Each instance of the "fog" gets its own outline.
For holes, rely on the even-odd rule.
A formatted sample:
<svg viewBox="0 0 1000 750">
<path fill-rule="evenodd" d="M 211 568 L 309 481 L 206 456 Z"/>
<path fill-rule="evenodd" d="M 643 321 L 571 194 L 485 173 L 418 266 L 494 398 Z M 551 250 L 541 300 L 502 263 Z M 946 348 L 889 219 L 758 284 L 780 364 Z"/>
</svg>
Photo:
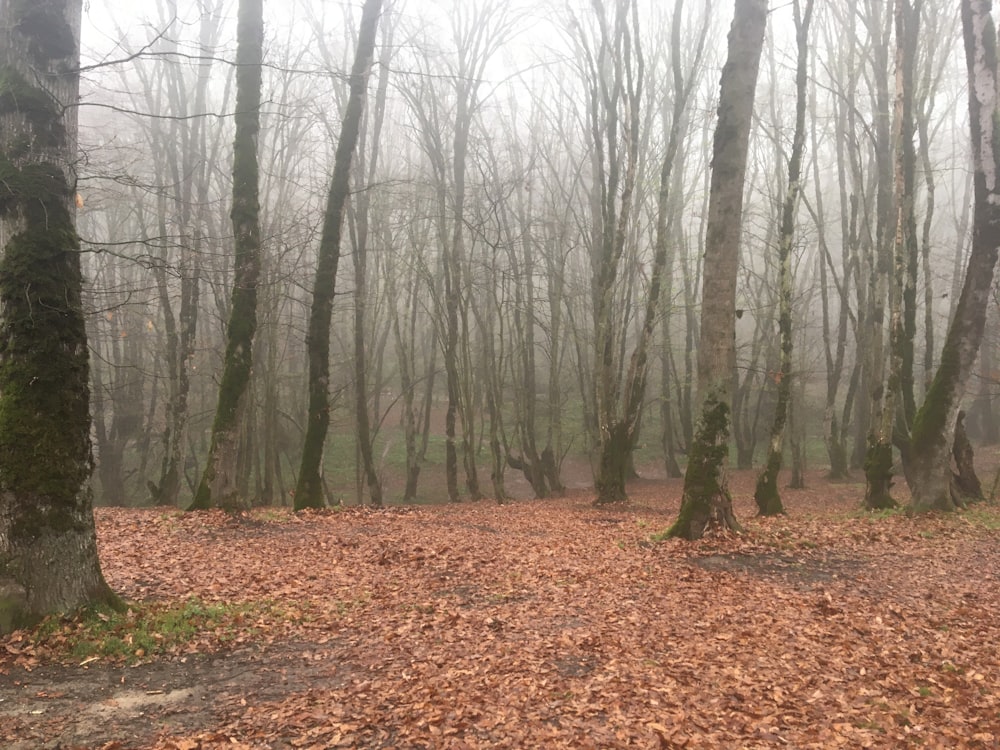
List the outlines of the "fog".
<svg viewBox="0 0 1000 750">
<path fill-rule="evenodd" d="M 331 336 L 330 429 L 322 464 L 328 502 L 363 503 L 371 496 L 357 425 L 370 424 L 370 459 L 387 500 L 446 499 L 444 469 L 449 444 L 457 451 L 462 496 L 533 496 L 591 482 L 599 463 L 602 424 L 626 411 L 626 386 L 654 276 L 658 216 L 664 214 L 666 256 L 629 472 L 648 477 L 680 472 L 698 419 L 697 363 L 707 212 L 720 80 L 733 8 L 716 2 L 632 3 L 566 1 L 387 2 L 380 22 L 342 242 Z M 137 505 L 153 502 L 173 459 L 185 478 L 171 503 L 193 494 L 208 452 L 224 356 L 233 282 L 232 171 L 235 101 L 236 3 L 223 0 L 136 3 L 90 0 L 84 18 L 79 183 L 92 360 L 98 497 L 106 503 Z M 871 320 L 886 330 L 888 297 L 879 300 L 877 257 L 895 231 L 895 204 L 880 217 L 879 190 L 895 190 L 897 66 L 892 4 L 836 0 L 816 5 L 809 34 L 805 152 L 792 251 L 793 386 L 787 460 L 800 468 L 833 465 L 830 450 L 841 449 L 856 471 L 863 464 L 878 363 L 871 361 Z M 244 490 L 254 503 L 291 503 L 304 438 L 308 390 L 307 329 L 320 239 L 362 4 L 311 0 L 264 0 L 264 56 L 259 154 L 262 251 L 251 403 L 239 442 Z M 914 391 L 919 401 L 935 367 L 963 277 L 971 230 L 971 183 L 966 76 L 958 10 L 938 0 L 921 5 L 914 69 Z M 758 466 L 766 454 L 780 373 L 778 248 L 796 109 L 794 5 L 771 8 L 756 94 L 742 219 L 731 460 L 739 468 Z M 1000 439 L 994 400 L 997 335 L 987 335 L 978 375 L 969 392 L 971 434 L 978 439 Z M 622 250 L 607 290 L 598 286 L 602 233 L 622 217 Z M 658 182 L 672 129 L 680 136 L 665 197 Z M 602 364 L 594 347 L 600 338 L 612 358 Z"/>
</svg>

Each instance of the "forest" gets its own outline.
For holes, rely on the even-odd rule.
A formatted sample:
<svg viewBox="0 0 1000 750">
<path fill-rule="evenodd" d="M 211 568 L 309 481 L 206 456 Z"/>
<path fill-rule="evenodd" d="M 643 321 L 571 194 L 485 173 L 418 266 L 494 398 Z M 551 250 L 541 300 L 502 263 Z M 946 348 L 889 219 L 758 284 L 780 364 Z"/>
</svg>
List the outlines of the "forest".
<svg viewBox="0 0 1000 750">
<path fill-rule="evenodd" d="M 580 464 L 613 501 L 622 491 L 614 472 L 680 476 L 697 427 L 701 292 L 704 277 L 712 144 L 730 9 L 699 3 L 541 5 L 483 2 L 393 4 L 381 16 L 354 161 L 331 308 L 328 390 L 329 433 L 314 472 L 324 480 L 319 495 L 297 500 L 309 415 L 310 314 L 328 191 L 360 18 L 354 5 L 266 4 L 260 115 L 260 234 L 252 363 L 245 408 L 236 424 L 238 504 L 358 504 L 508 496 L 515 481 L 521 495 L 543 497 L 565 486 L 565 462 Z M 957 8 L 923 0 L 902 29 L 892 3 L 829 3 L 815 9 L 787 5 L 770 10 L 750 137 L 739 259 L 731 438 L 734 465 L 744 470 L 766 462 L 781 385 L 788 386 L 785 452 L 794 472 L 826 464 L 833 479 L 863 470 L 871 439 L 899 403 L 896 442 L 905 441 L 942 355 L 942 343 L 960 297 L 972 239 L 972 180 L 961 32 Z M 233 2 L 159 3 L 129 27 L 111 25 L 93 36 L 93 70 L 83 76 L 79 229 L 83 241 L 98 503 L 112 505 L 190 505 L 205 471 L 222 377 L 237 261 L 230 215 L 236 81 Z M 975 441 L 997 442 L 995 336 L 987 335 L 968 389 L 966 429 Z M 798 102 L 805 108 L 797 178 L 788 181 Z M 781 315 L 790 317 L 790 362 L 782 363 Z M 602 469 L 603 454 L 620 451 L 625 469 Z M 628 436 L 615 448 L 606 426 L 621 425 Z M 795 191 L 791 226 L 783 221 L 785 198 Z M 900 387 L 878 397 L 895 366 Z M 902 315 L 902 340 L 891 344 L 897 315 Z"/>
<path fill-rule="evenodd" d="M 764 0 L 337 0 L 0 0 L 0 627 L 0 741 L 14 747 L 759 747 L 994 746 L 1000 736 L 1000 689 L 993 620 L 1000 472 L 1000 294 L 993 279 L 1000 242 L 1000 111 L 995 29 L 990 0 L 795 0 L 776 6 Z"/>
</svg>

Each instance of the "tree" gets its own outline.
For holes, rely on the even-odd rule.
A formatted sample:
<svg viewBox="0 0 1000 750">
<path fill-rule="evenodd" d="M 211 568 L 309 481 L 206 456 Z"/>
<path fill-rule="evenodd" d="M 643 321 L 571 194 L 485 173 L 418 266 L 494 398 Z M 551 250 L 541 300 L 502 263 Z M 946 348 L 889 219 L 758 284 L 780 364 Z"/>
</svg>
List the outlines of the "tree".
<svg viewBox="0 0 1000 750">
<path fill-rule="evenodd" d="M 465 471 L 467 492 L 471 499 L 479 499 L 480 492 L 476 462 L 476 433 L 475 392 L 469 325 L 471 297 L 470 256 L 468 247 L 469 178 L 470 148 L 475 148 L 473 128 L 484 105 L 482 89 L 488 66 L 498 50 L 510 36 L 516 20 L 508 3 L 491 0 L 462 0 L 448 6 L 451 41 L 454 48 L 454 59 L 437 68 L 434 55 L 420 54 L 417 61 L 421 75 L 401 90 L 419 130 L 419 142 L 431 169 L 430 181 L 436 198 L 435 214 L 442 293 L 435 296 L 436 329 L 442 352 L 447 400 L 445 419 L 445 470 L 449 501 L 456 502 L 461 499 L 458 483 L 459 449 Z"/>
<path fill-rule="evenodd" d="M 891 496 L 894 428 L 901 389 L 900 337 L 902 320 L 901 279 L 897 273 L 901 247 L 898 191 L 894 168 L 898 163 L 898 129 L 901 119 L 898 96 L 895 110 L 890 104 L 888 80 L 889 49 L 894 17 L 889 3 L 871 3 L 871 14 L 867 17 L 872 45 L 875 114 L 873 127 L 876 149 L 877 186 L 875 200 L 875 228 L 873 254 L 866 264 L 869 291 L 863 336 L 857 343 L 865 355 L 864 377 L 868 378 L 864 391 L 869 396 L 867 441 L 864 463 L 866 486 L 864 504 L 868 509 L 889 508 L 896 505 Z M 897 71 L 902 71 L 898 60 Z"/>
<path fill-rule="evenodd" d="M 743 206 L 743 191 L 755 91 L 767 15 L 767 0 L 736 0 L 734 20 L 729 35 L 728 58 L 721 75 L 718 124 L 715 133 L 702 295 L 701 336 L 698 357 L 699 396 L 702 404 L 697 431 L 690 449 L 680 514 L 666 535 L 693 540 L 701 537 L 707 525 L 714 521 L 724 528 L 739 529 L 724 473 L 724 464 L 727 457 L 735 357 L 735 300 Z"/>
<path fill-rule="evenodd" d="M 373 381 L 368 362 L 371 352 L 366 339 L 369 333 L 369 309 L 374 308 L 376 295 L 367 283 L 372 186 L 375 182 L 379 163 L 381 138 L 385 116 L 391 62 L 393 25 L 387 22 L 388 18 L 382 23 L 383 38 L 379 63 L 379 74 L 373 108 L 369 108 L 369 116 L 362 125 L 364 131 L 371 131 L 368 147 L 359 148 L 357 167 L 358 179 L 366 184 L 366 189 L 359 191 L 350 214 L 352 227 L 354 278 L 354 375 L 355 415 L 358 451 L 371 502 L 374 507 L 382 507 L 382 487 L 374 455 L 374 440 L 378 430 L 377 409 L 374 430 L 372 425 L 369 386 Z M 361 499 L 360 480 L 358 486 L 359 503 Z M 362 132 L 361 137 L 363 144 L 366 133 Z M 379 390 L 376 377 L 375 393 Z"/>
<path fill-rule="evenodd" d="M 923 403 L 915 416 L 908 454 L 913 510 L 920 512 L 935 510 L 951 511 L 965 502 L 955 490 L 951 464 L 950 436 L 957 419 L 961 401 L 972 373 L 984 332 L 989 296 L 1000 246 L 1000 110 L 997 87 L 996 33 L 991 11 L 991 0 L 962 0 L 961 12 L 969 85 L 969 107 L 974 176 L 973 240 L 961 294 L 942 351 L 941 360 Z"/>
<path fill-rule="evenodd" d="M 778 488 L 778 476 L 782 464 L 784 435 L 791 403 L 792 349 L 793 345 L 792 316 L 792 301 L 794 280 L 791 267 L 791 254 L 794 236 L 796 211 L 801 190 L 801 164 L 805 143 L 805 121 L 807 98 L 808 33 L 813 7 L 813 0 L 806 0 L 805 8 L 801 9 L 799 0 L 793 4 L 798 50 L 796 81 L 797 94 L 795 126 L 788 166 L 788 184 L 782 208 L 778 254 L 779 274 L 779 309 L 778 324 L 780 340 L 780 366 L 776 376 L 778 393 L 767 460 L 764 469 L 758 477 L 755 493 L 755 501 L 761 515 L 776 515 L 784 512 Z"/>
<path fill-rule="evenodd" d="M 214 238 L 225 234 L 223 212 L 210 210 L 223 193 L 215 164 L 229 162 L 224 155 L 226 129 L 209 127 L 207 115 L 212 102 L 216 50 L 220 39 L 223 0 L 200 0 L 186 8 L 198 39 L 183 40 L 150 30 L 147 46 L 165 38 L 150 66 L 136 53 L 136 64 L 117 68 L 121 90 L 128 92 L 128 115 L 144 148 L 143 161 L 125 180 L 131 191 L 119 199 L 131 201 L 138 226 L 133 231 L 153 253 L 150 265 L 159 313 L 156 324 L 158 378 L 163 384 L 162 417 L 155 420 L 161 431 L 162 454 L 157 479 L 146 481 L 154 504 L 177 505 L 185 481 L 193 495 L 199 478 L 187 470 L 196 463 L 189 442 L 199 432 L 190 429 L 197 382 L 199 320 L 206 289 L 212 292 L 210 258 L 229 255 L 211 252 Z M 165 0 L 157 5 L 158 17 L 155 27 L 163 31 L 179 20 L 178 0 Z M 180 52 L 188 42 L 201 52 L 191 59 Z M 223 98 L 228 97 L 228 79 Z"/>
<path fill-rule="evenodd" d="M 237 510 L 246 505 L 246 499 L 241 499 L 237 482 L 239 442 L 244 422 L 248 415 L 249 386 L 253 361 L 253 346 L 257 321 L 257 287 L 260 270 L 260 234 L 257 155 L 260 112 L 263 42 L 263 0 L 240 0 L 238 21 L 237 82 L 233 168 L 232 221 L 235 244 L 235 274 L 227 333 L 226 351 L 209 453 L 192 508 L 206 509 L 218 504 L 228 510 Z"/>
<path fill-rule="evenodd" d="M 0 209 L 0 418 L 0 632 L 5 632 L 49 613 L 73 610 L 86 604 L 118 602 L 102 576 L 98 558 L 89 479 L 92 468 L 89 405 L 89 362 L 81 297 L 82 283 L 78 237 L 74 226 L 77 101 L 79 86 L 79 40 L 82 4 L 81 0 L 47 0 L 35 3 L 0 0 L 0 17 L 5 28 L 0 36 Z"/>
<path fill-rule="evenodd" d="M 672 10 L 671 62 L 673 107 L 669 118 L 663 113 L 666 147 L 660 166 L 652 261 L 646 300 L 639 318 L 640 326 L 624 380 L 621 376 L 625 333 L 614 330 L 616 309 L 621 305 L 615 298 L 614 290 L 625 250 L 626 238 L 640 142 L 638 111 L 645 65 L 640 46 L 635 3 L 631 9 L 633 16 L 631 44 L 627 34 L 624 39 L 624 50 L 633 49 L 635 72 L 631 70 L 629 54 L 615 55 L 625 60 L 624 85 L 617 80 L 610 91 L 621 90 L 628 105 L 628 128 L 624 137 L 626 156 L 618 217 L 614 216 L 615 181 L 620 165 L 609 162 L 606 189 L 602 185 L 600 226 L 601 230 L 595 286 L 595 340 L 597 345 L 595 363 L 600 456 L 595 481 L 598 494 L 597 503 L 614 502 L 625 498 L 625 482 L 640 428 L 649 367 L 649 355 L 655 326 L 661 313 L 660 300 L 668 269 L 668 217 L 671 201 L 672 173 L 684 133 L 688 103 L 696 81 L 708 28 L 708 15 L 697 39 L 690 73 L 686 79 L 682 70 L 681 43 L 682 1 L 678 0 Z M 604 118 L 610 139 L 618 127 L 616 113 L 609 106 Z M 609 160 L 614 158 L 615 144 L 609 139 L 606 150 Z M 614 27 L 627 32 L 627 25 L 618 20 Z M 594 143 L 599 144 L 595 127 Z"/>
<path fill-rule="evenodd" d="M 314 285 L 307 338 L 309 366 L 309 401 L 306 431 L 294 503 L 295 510 L 324 507 L 325 501 L 321 472 L 321 463 L 329 422 L 329 373 L 330 327 L 345 208 L 348 196 L 351 166 L 359 135 L 382 0 L 365 0 L 359 29 L 357 46 L 350 77 L 350 90 L 335 156 L 334 168 L 328 192 Z"/>
<path fill-rule="evenodd" d="M 645 79 L 645 66 L 638 26 L 638 11 L 634 0 L 616 0 L 607 11 L 601 0 L 592 2 L 594 32 L 588 34 L 582 21 L 575 22 L 582 71 L 588 97 L 587 111 L 593 175 L 591 281 L 593 324 L 593 379 L 596 453 L 595 484 L 598 504 L 625 500 L 625 477 L 633 439 L 627 421 L 617 419 L 617 407 L 622 389 L 620 350 L 623 340 L 624 299 L 621 291 L 624 260 L 629 243 L 636 204 L 635 192 L 639 171 L 642 119 L 639 115 Z"/>
</svg>

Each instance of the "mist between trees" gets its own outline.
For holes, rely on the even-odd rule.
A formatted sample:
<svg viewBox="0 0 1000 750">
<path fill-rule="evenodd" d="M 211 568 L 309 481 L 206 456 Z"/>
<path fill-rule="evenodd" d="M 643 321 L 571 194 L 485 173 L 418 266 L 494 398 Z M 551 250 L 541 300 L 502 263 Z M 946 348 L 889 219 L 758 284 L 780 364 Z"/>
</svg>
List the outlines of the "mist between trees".
<svg viewBox="0 0 1000 750">
<path fill-rule="evenodd" d="M 329 338 L 328 432 L 320 466 L 322 503 L 365 503 L 550 495 L 578 482 L 593 483 L 600 501 L 622 500 L 631 475 L 680 476 L 704 418 L 698 370 L 703 283 L 721 269 L 704 264 L 720 84 L 733 8 L 706 0 L 386 2 L 379 19 L 343 218 Z M 836 0 L 818 4 L 803 32 L 804 1 L 770 9 L 752 110 L 735 279 L 735 350 L 725 429 L 732 465 L 759 468 L 774 445 L 776 412 L 784 412 L 778 449 L 800 483 L 806 467 L 828 466 L 831 477 L 868 476 L 870 504 L 887 503 L 894 443 L 906 453 L 960 299 L 972 246 L 974 188 L 965 51 L 958 8 L 941 0 Z M 205 471 L 234 302 L 233 147 L 237 108 L 236 1 L 146 2 L 134 17 L 93 0 L 85 21 L 77 220 L 83 242 L 98 502 L 117 505 L 190 504 Z M 265 0 L 259 117 L 259 265 L 251 374 L 234 447 L 236 504 L 293 504 L 308 423 L 310 316 L 321 236 L 361 22 L 360 3 Z M 990 286 L 982 302 L 986 333 L 964 388 L 965 426 L 973 440 L 997 442 L 997 292 Z M 958 401 L 948 404 L 936 434 L 950 442 Z M 798 177 L 789 171 L 798 119 L 804 124 Z"/>
</svg>

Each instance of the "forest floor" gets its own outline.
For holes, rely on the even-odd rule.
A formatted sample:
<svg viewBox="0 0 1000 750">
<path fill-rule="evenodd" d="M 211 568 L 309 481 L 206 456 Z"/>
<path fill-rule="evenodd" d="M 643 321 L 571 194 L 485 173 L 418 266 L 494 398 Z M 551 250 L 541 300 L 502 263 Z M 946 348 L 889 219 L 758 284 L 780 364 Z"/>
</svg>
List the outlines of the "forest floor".
<svg viewBox="0 0 1000 750">
<path fill-rule="evenodd" d="M 1000 747 L 1000 509 L 984 506 L 949 517 L 859 513 L 861 484 L 826 484 L 817 473 L 806 490 L 783 492 L 788 515 L 774 520 L 752 517 L 752 474 L 733 473 L 732 486 L 744 535 L 713 535 L 697 543 L 650 540 L 674 519 L 681 488 L 677 481 L 636 482 L 627 505 L 597 509 L 585 490 L 560 499 L 298 514 L 269 509 L 238 519 L 221 514 L 98 509 L 97 521 L 102 563 L 111 586 L 134 602 L 133 623 L 152 610 L 189 612 L 194 628 L 177 641 L 167 632 L 122 637 L 124 656 L 81 656 L 78 639 L 90 620 L 66 620 L 0 640 L 0 746 L 13 750 L 48 748 L 509 748 L 717 748 Z M 195 616 L 219 604 L 220 617 Z"/>
</svg>

